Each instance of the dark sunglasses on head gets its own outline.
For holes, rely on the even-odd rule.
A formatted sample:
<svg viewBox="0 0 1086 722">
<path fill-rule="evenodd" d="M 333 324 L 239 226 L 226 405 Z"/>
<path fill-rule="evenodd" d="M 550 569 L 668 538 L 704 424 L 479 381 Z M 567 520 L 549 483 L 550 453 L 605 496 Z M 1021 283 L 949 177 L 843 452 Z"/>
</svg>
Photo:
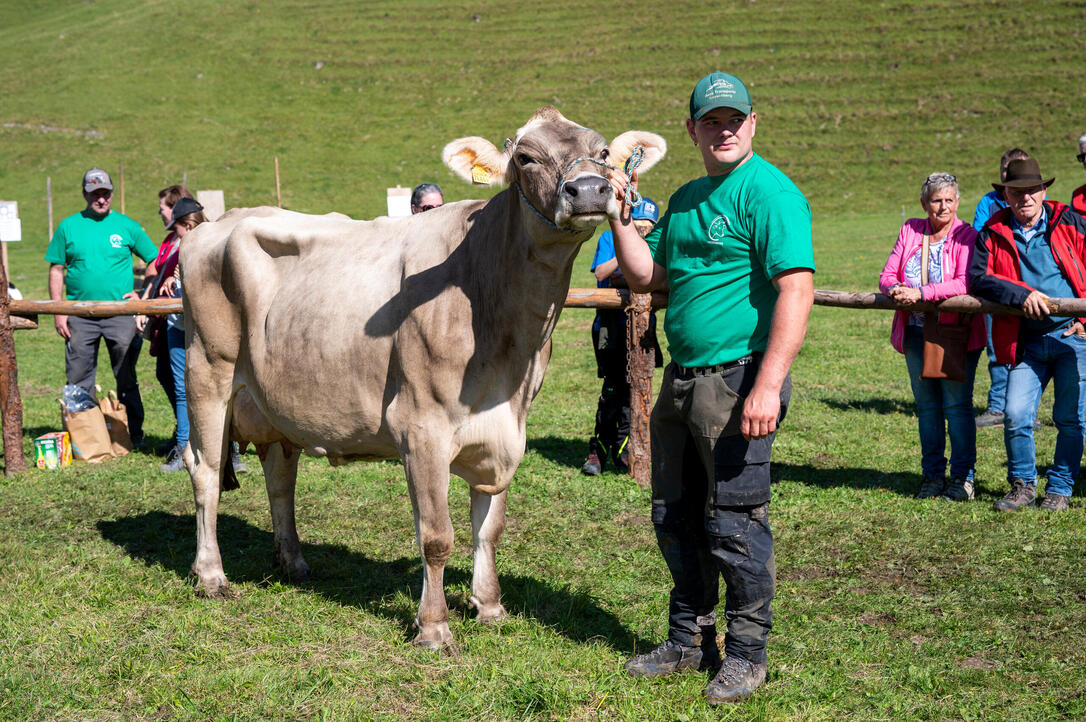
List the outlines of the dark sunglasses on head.
<svg viewBox="0 0 1086 722">
<path fill-rule="evenodd" d="M 1086 157 L 1086 152 L 1082 152 L 1084 153 L 1078 153 L 1076 157 L 1079 162 L 1083 162 Z"/>
</svg>

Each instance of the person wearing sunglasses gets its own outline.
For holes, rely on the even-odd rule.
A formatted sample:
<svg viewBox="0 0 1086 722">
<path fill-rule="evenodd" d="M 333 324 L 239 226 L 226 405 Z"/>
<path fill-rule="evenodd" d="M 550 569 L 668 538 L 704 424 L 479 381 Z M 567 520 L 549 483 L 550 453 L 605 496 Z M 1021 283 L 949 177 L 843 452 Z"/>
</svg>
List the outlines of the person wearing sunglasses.
<svg viewBox="0 0 1086 722">
<path fill-rule="evenodd" d="M 415 187 L 412 193 L 411 200 L 411 210 L 412 214 L 416 214 L 437 208 L 444 204 L 443 195 L 440 186 L 434 183 L 424 183 Z"/>
</svg>

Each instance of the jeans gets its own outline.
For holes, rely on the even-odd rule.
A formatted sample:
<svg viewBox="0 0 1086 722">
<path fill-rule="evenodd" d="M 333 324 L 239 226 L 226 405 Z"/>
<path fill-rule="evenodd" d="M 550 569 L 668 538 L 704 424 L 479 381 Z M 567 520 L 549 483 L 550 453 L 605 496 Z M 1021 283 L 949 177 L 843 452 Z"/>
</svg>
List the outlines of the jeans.
<svg viewBox="0 0 1086 722">
<path fill-rule="evenodd" d="M 984 315 L 987 337 L 987 344 L 988 368 L 991 381 L 987 402 L 987 410 L 996 413 L 1003 413 L 1005 406 L 1007 387 L 1007 379 L 1011 365 L 997 363 L 992 336 L 992 317 L 989 313 Z"/>
<path fill-rule="evenodd" d="M 1033 431 L 1042 394 L 1050 379 L 1054 382 L 1053 421 L 1058 430 L 1053 462 L 1047 474 L 1046 492 L 1069 496 L 1080 467 L 1086 428 L 1082 417 L 1086 406 L 1086 340 L 1075 335 L 1061 337 L 1065 329 L 1058 329 L 1043 335 L 1022 334 L 1020 338 L 1021 362 L 1012 367 L 1009 375 L 1004 433 L 1008 462 L 1008 478 L 1035 483 L 1037 474 Z"/>
<path fill-rule="evenodd" d="M 966 353 L 966 380 L 962 382 L 940 379 L 922 379 L 923 361 L 923 328 L 909 325 L 905 331 L 905 358 L 916 405 L 922 457 L 921 464 L 924 476 L 938 479 L 944 476 L 947 465 L 945 454 L 946 437 L 949 433 L 951 445 L 950 477 L 971 480 L 974 474 L 976 459 L 976 431 L 972 401 L 975 373 L 980 358 L 980 348 Z"/>
<path fill-rule="evenodd" d="M 172 410 L 176 418 L 176 398 L 173 373 L 167 348 L 163 348 L 156 358 L 156 377 L 166 394 Z M 176 437 L 176 427 L 173 435 Z"/>
<path fill-rule="evenodd" d="M 167 327 L 167 348 L 173 379 L 176 403 L 175 410 L 177 428 L 176 437 L 176 445 L 182 449 L 187 445 L 189 436 L 189 421 L 187 413 L 187 401 L 185 383 L 185 332 L 183 327 Z"/>
</svg>

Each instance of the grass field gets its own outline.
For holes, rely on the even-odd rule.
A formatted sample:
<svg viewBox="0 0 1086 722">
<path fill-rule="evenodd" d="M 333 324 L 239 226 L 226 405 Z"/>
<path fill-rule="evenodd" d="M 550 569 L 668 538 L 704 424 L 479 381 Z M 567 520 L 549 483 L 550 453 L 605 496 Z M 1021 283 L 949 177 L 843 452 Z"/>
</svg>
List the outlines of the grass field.
<svg viewBox="0 0 1086 722">
<path fill-rule="evenodd" d="M 1086 717 L 1086 509 L 1077 496 L 1064 516 L 996 515 L 989 504 L 1004 492 L 1005 456 L 999 430 L 978 433 L 978 502 L 961 506 L 917 501 L 919 448 L 903 360 L 889 347 L 889 313 L 817 308 L 794 372 L 795 401 L 775 447 L 773 526 L 777 541 L 778 587 L 767 687 L 739 709 L 710 710 L 699 699 L 704 676 L 639 682 L 622 674 L 624 658 L 657 643 L 665 632 L 668 583 L 648 519 L 648 493 L 621 475 L 580 475 L 598 389 L 589 344 L 590 311 L 568 310 L 559 322 L 548 378 L 529 418 L 528 451 L 510 490 L 510 521 L 497 558 L 509 622 L 479 627 L 467 608 L 472 560 L 465 484 L 451 485 L 457 545 L 445 576 L 460 657 L 433 656 L 408 644 L 422 580 L 402 467 L 394 462 L 336 467 L 304 458 L 298 488 L 299 529 L 314 580 L 292 587 L 272 575 L 270 518 L 259 470 L 223 498 L 219 527 L 225 568 L 238 594 L 224 603 L 196 599 L 187 575 L 195 548 L 190 484 L 183 475 L 162 476 L 149 456 L 0 480 L 0 720 L 178 719 L 1081 719 Z M 1073 159 L 1074 139 L 1086 131 L 1084 6 L 1076 1 L 1021 7 L 994 2 L 629 4 L 603 8 L 584 3 L 286 2 L 11 2 L 0 5 L 0 198 L 19 201 L 26 241 L 11 248 L 13 278 L 29 299 L 46 297 L 44 177 L 52 177 L 56 221 L 82 206 L 76 187 L 86 167 L 125 165 L 127 210 L 157 238 L 154 191 L 186 174 L 192 187 L 225 189 L 229 206 L 274 202 L 273 157 L 279 158 L 287 207 L 368 217 L 383 212 L 385 187 L 437 179 L 452 200 L 475 195 L 440 166 L 439 149 L 452 138 L 475 133 L 499 143 L 544 102 L 611 137 L 634 126 L 664 134 L 672 151 L 644 180 L 643 191 L 659 200 L 699 170 L 680 123 L 691 84 L 709 69 L 735 69 L 751 83 L 760 119 L 756 148 L 795 179 L 813 203 L 819 288 L 872 290 L 901 221 L 902 206 L 915 216 L 920 179 L 934 169 L 950 170 L 962 180 L 964 218 L 987 186 L 1003 148 L 1018 144 L 1037 155 L 1062 201 L 1083 178 Z M 64 381 L 61 343 L 44 316 L 42 330 L 17 334 L 27 452 L 34 436 L 59 427 L 55 400 Z M 153 443 L 167 438 L 173 424 L 147 356 L 139 365 Z M 1041 405 L 1038 459 L 1047 464 L 1054 444 L 1050 394 Z M 572 285 L 591 286 L 585 245 Z M 978 411 L 988 387 L 983 372 L 976 393 Z"/>
</svg>

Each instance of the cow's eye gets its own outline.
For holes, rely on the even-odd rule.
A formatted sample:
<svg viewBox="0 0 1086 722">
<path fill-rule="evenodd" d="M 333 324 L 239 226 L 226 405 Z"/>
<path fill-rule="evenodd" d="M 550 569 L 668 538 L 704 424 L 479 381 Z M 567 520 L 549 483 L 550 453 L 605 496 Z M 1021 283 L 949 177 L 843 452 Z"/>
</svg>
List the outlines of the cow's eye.
<svg viewBox="0 0 1086 722">
<path fill-rule="evenodd" d="M 601 152 L 601 158 L 602 160 L 606 160 L 608 158 L 609 154 L 609 150 L 608 148 L 604 148 Z"/>
<path fill-rule="evenodd" d="M 523 153 L 518 153 L 517 158 L 518 164 L 523 167 L 531 164 L 535 162 L 531 157 Z"/>
</svg>

